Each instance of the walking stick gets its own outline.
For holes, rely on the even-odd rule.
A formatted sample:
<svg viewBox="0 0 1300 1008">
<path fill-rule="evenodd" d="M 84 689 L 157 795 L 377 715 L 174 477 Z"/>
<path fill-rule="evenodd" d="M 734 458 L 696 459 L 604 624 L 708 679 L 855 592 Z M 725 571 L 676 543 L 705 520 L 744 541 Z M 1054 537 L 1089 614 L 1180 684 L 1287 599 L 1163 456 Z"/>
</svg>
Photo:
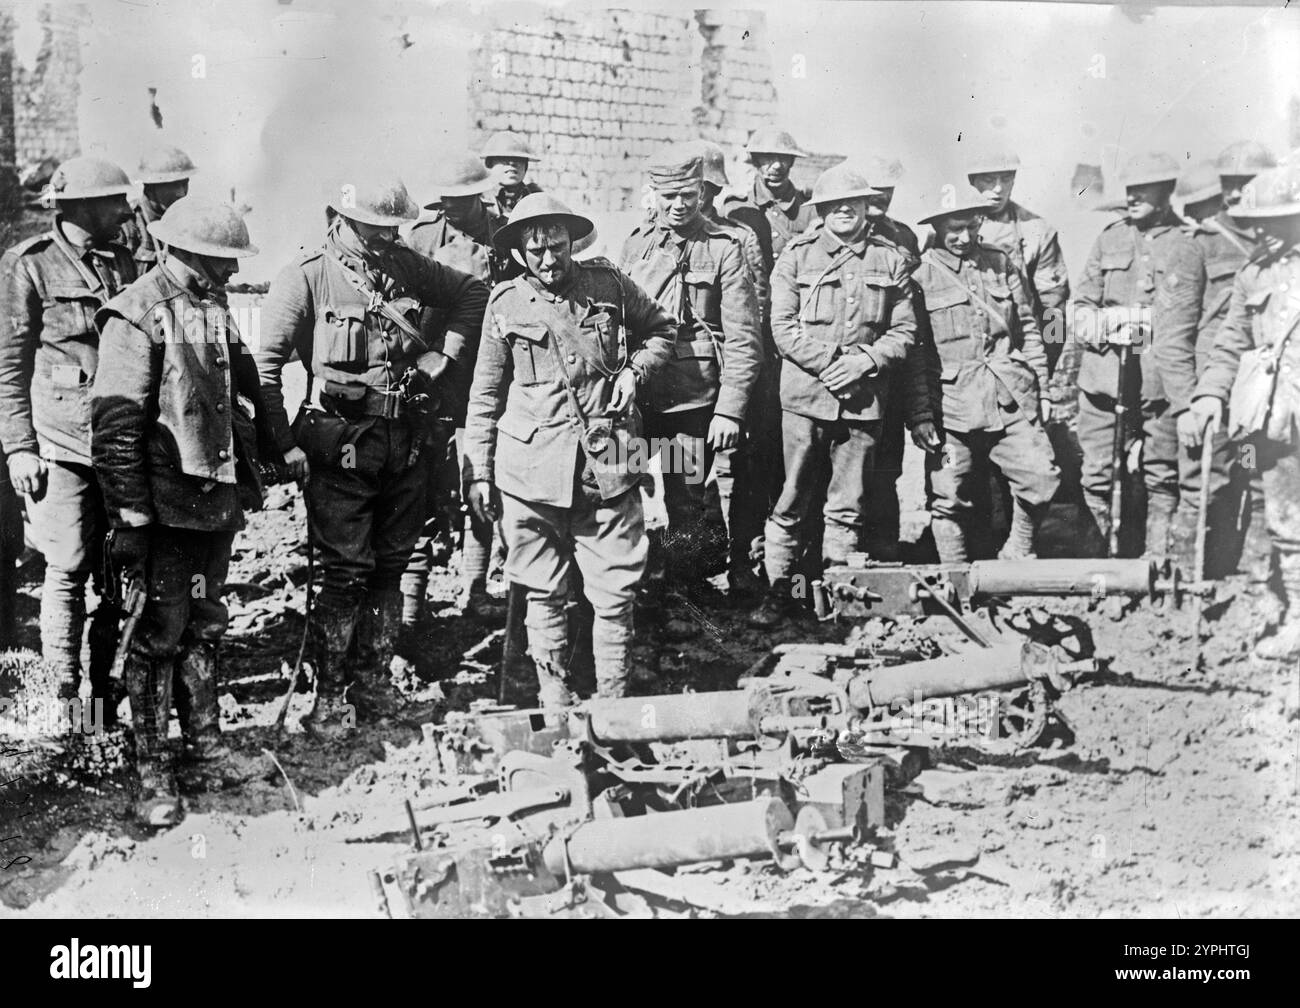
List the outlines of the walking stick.
<svg viewBox="0 0 1300 1008">
<path fill-rule="evenodd" d="M 1115 403 L 1115 425 L 1112 448 L 1112 474 L 1109 507 L 1110 516 L 1108 542 L 1108 556 L 1114 558 L 1119 556 L 1120 546 L 1120 530 L 1127 477 L 1125 448 L 1128 429 L 1128 409 L 1125 399 L 1131 349 L 1128 345 L 1120 345 L 1117 388 Z"/>
<path fill-rule="evenodd" d="M 1195 552 L 1195 567 L 1194 578 L 1198 584 L 1204 583 L 1206 575 L 1206 545 L 1208 517 L 1210 473 L 1214 448 L 1212 433 L 1206 429 L 1202 445 L 1200 467 L 1200 477 Z M 1201 632 L 1204 597 L 1201 593 L 1196 593 L 1194 601 L 1194 637 L 1196 657 L 1196 667 L 1199 668 L 1201 661 Z"/>
</svg>

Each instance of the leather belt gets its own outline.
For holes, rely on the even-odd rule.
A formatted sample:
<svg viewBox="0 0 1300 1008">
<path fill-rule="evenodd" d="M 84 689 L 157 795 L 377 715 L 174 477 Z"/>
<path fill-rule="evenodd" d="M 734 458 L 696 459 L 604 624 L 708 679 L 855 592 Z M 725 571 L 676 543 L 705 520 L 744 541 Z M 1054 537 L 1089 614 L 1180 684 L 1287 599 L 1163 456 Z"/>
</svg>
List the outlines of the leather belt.
<svg viewBox="0 0 1300 1008">
<path fill-rule="evenodd" d="M 322 391 L 322 382 L 313 382 L 310 406 L 328 412 L 343 416 L 354 414 L 392 419 L 400 418 L 406 411 L 404 393 L 397 389 L 386 391 L 365 386 L 362 395 L 354 399 L 342 396 L 331 395 Z"/>
</svg>

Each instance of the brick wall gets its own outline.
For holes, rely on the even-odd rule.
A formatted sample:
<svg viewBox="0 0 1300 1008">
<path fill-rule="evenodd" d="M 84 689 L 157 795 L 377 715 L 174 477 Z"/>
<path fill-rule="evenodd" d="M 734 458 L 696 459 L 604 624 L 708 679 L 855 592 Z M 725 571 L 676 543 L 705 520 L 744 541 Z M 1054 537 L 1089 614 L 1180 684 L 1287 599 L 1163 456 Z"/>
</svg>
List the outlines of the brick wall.
<svg viewBox="0 0 1300 1008">
<path fill-rule="evenodd" d="M 80 151 L 77 120 L 78 79 L 81 69 L 79 31 L 86 15 L 84 8 L 76 4 L 53 3 L 40 6 L 37 25 L 16 23 L 11 16 L 7 18 L 7 44 L 14 45 L 14 30 L 22 33 L 11 63 L 12 76 L 14 155 L 19 168 L 52 157 L 59 161 L 72 156 Z M 30 64 L 24 61 L 33 54 L 22 50 L 30 46 L 25 33 L 38 31 L 43 35 Z"/>
<path fill-rule="evenodd" d="M 530 178 L 549 191 L 594 210 L 624 210 L 636 206 L 644 189 L 644 160 L 662 143 L 702 136 L 717 141 L 734 158 L 754 128 L 771 121 L 776 107 L 769 61 L 762 46 L 763 15 L 745 11 L 686 11 L 681 14 L 620 10 L 556 11 L 528 24 L 502 24 L 486 32 L 470 81 L 472 144 L 480 147 L 493 132 L 509 129 L 525 135 L 540 159 L 530 169 Z"/>
</svg>

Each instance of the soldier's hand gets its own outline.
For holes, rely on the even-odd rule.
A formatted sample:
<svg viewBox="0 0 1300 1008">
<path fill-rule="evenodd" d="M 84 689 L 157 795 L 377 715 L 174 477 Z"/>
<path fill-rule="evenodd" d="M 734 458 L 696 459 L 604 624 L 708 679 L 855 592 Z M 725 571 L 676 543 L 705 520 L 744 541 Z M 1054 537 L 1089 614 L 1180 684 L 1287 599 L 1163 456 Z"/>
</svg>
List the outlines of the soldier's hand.
<svg viewBox="0 0 1300 1008">
<path fill-rule="evenodd" d="M 739 439 L 740 429 L 739 423 L 733 419 L 725 416 L 716 415 L 711 419 L 708 434 L 708 439 L 711 446 L 715 451 L 722 451 L 729 450 L 735 447 Z"/>
<path fill-rule="evenodd" d="M 45 461 L 32 451 L 19 451 L 9 456 L 7 462 L 10 480 L 16 492 L 38 497 L 43 493 L 47 469 Z"/>
<path fill-rule="evenodd" d="M 142 527 L 121 527 L 113 530 L 110 542 L 110 555 L 114 565 L 122 575 L 129 577 L 143 577 L 146 572 L 150 549 L 151 536 L 148 526 Z"/>
<path fill-rule="evenodd" d="M 833 393 L 837 394 L 845 391 L 864 377 L 874 366 L 870 357 L 860 353 L 846 353 L 836 358 L 819 376 L 821 382 Z"/>
<path fill-rule="evenodd" d="M 285 467 L 291 479 L 301 484 L 307 480 L 310 473 L 308 461 L 304 451 L 300 448 L 294 447 L 284 454 Z"/>
<path fill-rule="evenodd" d="M 635 399 L 637 387 L 637 380 L 635 372 L 628 368 L 620 372 L 615 380 L 614 386 L 610 401 L 606 411 L 606 415 L 617 415 L 627 411 L 632 405 Z"/>
<path fill-rule="evenodd" d="M 492 525 L 500 518 L 499 498 L 493 484 L 485 480 L 479 480 L 468 484 L 465 490 L 465 496 L 467 505 L 477 520 L 484 525 Z"/>
<path fill-rule="evenodd" d="M 1203 438 L 1203 420 L 1193 410 L 1189 409 L 1178 416 L 1176 424 L 1177 434 L 1180 445 L 1185 449 L 1195 449 L 1201 445 Z"/>
<path fill-rule="evenodd" d="M 1205 436 L 1212 436 L 1219 431 L 1222 423 L 1223 401 L 1213 396 L 1202 396 L 1193 400 L 1189 413 L 1196 416 L 1200 430 L 1204 432 Z"/>
<path fill-rule="evenodd" d="M 942 448 L 943 442 L 942 436 L 938 429 L 936 424 L 930 421 L 923 421 L 918 423 L 912 428 L 911 433 L 914 444 L 923 451 L 927 453 L 933 453 L 938 451 Z"/>
</svg>

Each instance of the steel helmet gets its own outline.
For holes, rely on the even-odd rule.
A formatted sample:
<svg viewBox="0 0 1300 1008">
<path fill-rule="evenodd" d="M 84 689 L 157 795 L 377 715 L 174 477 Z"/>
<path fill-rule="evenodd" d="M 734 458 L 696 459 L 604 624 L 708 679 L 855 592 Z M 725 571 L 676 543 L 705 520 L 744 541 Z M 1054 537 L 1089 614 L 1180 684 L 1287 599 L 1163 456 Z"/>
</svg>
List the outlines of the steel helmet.
<svg viewBox="0 0 1300 1008">
<path fill-rule="evenodd" d="M 1222 151 L 1217 160 L 1216 167 L 1220 176 L 1232 176 L 1255 175 L 1276 166 L 1277 162 L 1272 153 L 1263 145 L 1253 141 L 1241 140 L 1230 145 Z"/>
<path fill-rule="evenodd" d="M 225 258 L 243 258 L 258 254 L 259 249 L 251 243 L 244 219 L 231 204 L 186 195 L 175 202 L 160 219 L 149 224 L 147 229 L 153 237 L 167 246 L 202 255 Z"/>
<path fill-rule="evenodd" d="M 1249 219 L 1300 216 L 1300 165 L 1284 165 L 1260 173 L 1242 189 L 1242 200 L 1228 211 L 1231 216 Z"/>
<path fill-rule="evenodd" d="M 550 217 L 567 227 L 572 241 L 575 245 L 594 231 L 594 222 L 589 218 L 571 210 L 557 198 L 546 192 L 528 194 L 518 202 L 510 214 L 506 223 L 499 228 L 493 238 L 493 243 L 500 251 L 507 252 L 517 245 L 519 237 L 525 224 Z"/>
<path fill-rule="evenodd" d="M 1215 161 L 1203 160 L 1187 167 L 1179 176 L 1175 189 L 1175 196 L 1185 204 L 1197 203 L 1221 194 L 1220 176 Z"/>
<path fill-rule="evenodd" d="M 394 175 L 372 175 L 339 184 L 338 195 L 327 204 L 338 214 L 351 220 L 379 227 L 397 227 L 418 217 L 418 212 L 402 180 Z"/>
<path fill-rule="evenodd" d="M 501 131 L 492 135 L 485 145 L 481 153 L 481 159 L 486 162 L 490 158 L 520 158 L 532 161 L 539 160 L 521 135 L 508 131 Z"/>
<path fill-rule="evenodd" d="M 807 156 L 790 134 L 776 127 L 761 127 L 753 133 L 745 149 L 747 154 L 751 157 L 756 154 L 771 154 L 792 156 L 797 158 Z"/>
<path fill-rule="evenodd" d="M 721 147 L 711 142 L 700 140 L 699 145 L 703 163 L 703 177 L 704 181 L 721 188 L 729 184 L 726 174 L 725 161 L 725 156 Z"/>
<path fill-rule="evenodd" d="M 989 197 L 970 187 L 954 196 L 946 192 L 941 195 L 935 208 L 926 216 L 919 219 L 920 224 L 932 223 L 943 217 L 974 212 L 987 212 L 992 206 Z"/>
<path fill-rule="evenodd" d="M 1125 164 L 1121 179 L 1125 187 L 1175 181 L 1181 173 L 1178 164 L 1170 155 L 1160 152 L 1151 152 L 1132 156 Z"/>
<path fill-rule="evenodd" d="M 60 164 L 51 177 L 48 188 L 51 198 L 58 201 L 123 196 L 131 192 L 131 184 L 125 172 L 115 164 L 106 160 L 90 157 L 75 157 Z"/>
<path fill-rule="evenodd" d="M 879 189 L 896 187 L 903 174 L 903 166 L 899 160 L 876 156 L 871 159 L 867 167 L 867 177 L 874 188 Z"/>
<path fill-rule="evenodd" d="M 159 145 L 146 152 L 141 158 L 135 179 L 136 182 L 147 185 L 171 183 L 192 177 L 198 170 L 188 155 L 176 146 Z"/>
<path fill-rule="evenodd" d="M 879 195 L 879 192 L 868 184 L 866 175 L 857 169 L 845 163 L 841 163 L 823 171 L 814 184 L 809 202 L 818 205 L 847 199 L 862 198 Z"/>
<path fill-rule="evenodd" d="M 981 147 L 974 147 L 969 150 L 965 162 L 966 175 L 989 173 L 1014 172 L 1019 170 L 1021 163 L 1017 153 L 1008 146 L 999 141 L 987 144 Z"/>
<path fill-rule="evenodd" d="M 495 184 L 483 164 L 482 159 L 467 151 L 461 154 L 444 159 L 435 168 L 436 181 L 432 188 L 436 197 L 423 205 L 427 208 L 435 206 L 443 197 L 478 195 L 491 189 Z"/>
</svg>

